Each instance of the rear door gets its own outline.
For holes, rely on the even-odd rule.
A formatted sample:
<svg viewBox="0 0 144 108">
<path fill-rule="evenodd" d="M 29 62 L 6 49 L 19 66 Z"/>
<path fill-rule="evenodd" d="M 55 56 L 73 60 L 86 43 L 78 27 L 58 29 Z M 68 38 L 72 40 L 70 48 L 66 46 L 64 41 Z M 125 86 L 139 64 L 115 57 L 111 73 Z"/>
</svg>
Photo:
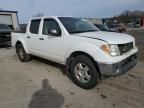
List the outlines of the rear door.
<svg viewBox="0 0 144 108">
<path fill-rule="evenodd" d="M 26 31 L 28 32 L 27 33 L 26 40 L 28 48 L 31 54 L 39 54 L 39 51 L 40 47 L 39 49 L 40 45 L 39 44 L 40 40 L 40 36 L 39 31 L 41 19 L 33 19 L 35 20 L 31 20 L 31 22 L 28 28 L 30 29 Z"/>
</svg>

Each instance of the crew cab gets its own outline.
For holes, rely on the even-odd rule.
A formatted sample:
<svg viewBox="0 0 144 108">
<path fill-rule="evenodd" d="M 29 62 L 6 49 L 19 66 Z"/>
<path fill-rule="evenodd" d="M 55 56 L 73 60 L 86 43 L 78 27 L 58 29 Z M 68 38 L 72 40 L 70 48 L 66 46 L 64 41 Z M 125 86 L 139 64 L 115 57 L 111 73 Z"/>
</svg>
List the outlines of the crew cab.
<svg viewBox="0 0 144 108">
<path fill-rule="evenodd" d="M 65 65 L 69 76 L 72 81 L 77 85 L 82 88 L 86 89 L 90 89 L 96 86 L 103 76 L 116 76 L 121 75 L 127 72 L 136 65 L 138 60 L 137 55 L 138 49 L 135 44 L 135 39 L 131 36 L 127 34 L 123 34 L 111 32 L 106 32 L 98 30 L 94 25 L 85 20 L 80 18 L 68 17 L 58 17 L 54 16 L 52 17 L 43 17 L 33 18 L 28 22 L 26 33 L 12 33 L 12 46 L 16 48 L 16 51 L 21 62 L 26 62 L 30 60 L 33 55 L 46 59 Z"/>
</svg>

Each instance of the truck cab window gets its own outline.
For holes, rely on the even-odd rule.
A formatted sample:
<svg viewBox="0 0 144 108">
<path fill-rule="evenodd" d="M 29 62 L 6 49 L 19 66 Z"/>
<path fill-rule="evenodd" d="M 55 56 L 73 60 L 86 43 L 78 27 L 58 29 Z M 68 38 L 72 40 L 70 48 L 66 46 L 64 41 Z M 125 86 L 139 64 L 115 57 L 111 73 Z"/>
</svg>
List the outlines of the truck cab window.
<svg viewBox="0 0 144 108">
<path fill-rule="evenodd" d="M 38 34 L 40 22 L 39 18 L 38 20 L 32 20 L 31 23 L 30 28 L 30 32 L 34 34 Z"/>
<path fill-rule="evenodd" d="M 58 24 L 55 20 L 51 19 L 45 19 L 44 21 L 43 28 L 43 32 L 41 32 L 45 35 L 51 35 L 49 32 L 49 31 L 54 30 L 56 30 L 57 33 L 60 37 L 61 33 L 61 30 Z"/>
</svg>

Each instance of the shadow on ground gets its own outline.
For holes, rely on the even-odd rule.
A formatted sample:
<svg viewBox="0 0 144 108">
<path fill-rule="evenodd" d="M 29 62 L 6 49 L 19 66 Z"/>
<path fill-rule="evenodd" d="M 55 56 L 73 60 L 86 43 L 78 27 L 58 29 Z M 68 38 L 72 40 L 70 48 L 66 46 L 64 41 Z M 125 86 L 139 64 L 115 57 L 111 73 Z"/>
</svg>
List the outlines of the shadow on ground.
<svg viewBox="0 0 144 108">
<path fill-rule="evenodd" d="M 42 82 L 42 89 L 39 90 L 34 93 L 30 102 L 28 108 L 61 108 L 61 106 L 62 106 L 64 102 L 64 98 L 62 94 L 61 96 L 60 92 L 59 94 L 57 90 L 52 88 L 49 84 L 49 81 L 46 79 L 45 78 Z"/>
<path fill-rule="evenodd" d="M 11 43 L 7 43 L 7 44 L 0 45 L 0 48 L 4 48 L 9 49 L 11 48 Z"/>
<path fill-rule="evenodd" d="M 46 64 L 52 66 L 56 67 L 60 69 L 63 75 L 67 75 L 66 67 L 65 66 L 52 61 L 44 59 L 41 58 L 36 56 L 32 56 L 32 60 L 33 59 Z"/>
</svg>

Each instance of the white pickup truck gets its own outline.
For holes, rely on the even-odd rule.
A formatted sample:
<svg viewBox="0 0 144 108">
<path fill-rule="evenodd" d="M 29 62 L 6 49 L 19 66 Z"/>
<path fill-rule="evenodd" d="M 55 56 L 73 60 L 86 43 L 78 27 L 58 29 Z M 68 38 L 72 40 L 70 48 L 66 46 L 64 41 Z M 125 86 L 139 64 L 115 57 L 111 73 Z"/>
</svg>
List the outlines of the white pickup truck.
<svg viewBox="0 0 144 108">
<path fill-rule="evenodd" d="M 26 62 L 30 60 L 32 55 L 33 55 L 59 63 L 65 65 L 68 73 L 71 77 L 72 81 L 79 86 L 85 89 L 91 89 L 97 85 L 102 76 L 116 76 L 121 75 L 127 72 L 136 65 L 138 60 L 137 55 L 138 50 L 135 44 L 135 39 L 131 36 L 127 34 L 123 34 L 110 32 L 103 32 L 99 30 L 93 25 L 85 20 L 79 18 L 67 17 L 41 17 L 37 18 L 32 18 L 29 22 L 27 28 L 26 33 L 12 33 L 12 46 L 16 48 L 16 51 L 21 62 Z"/>
</svg>

